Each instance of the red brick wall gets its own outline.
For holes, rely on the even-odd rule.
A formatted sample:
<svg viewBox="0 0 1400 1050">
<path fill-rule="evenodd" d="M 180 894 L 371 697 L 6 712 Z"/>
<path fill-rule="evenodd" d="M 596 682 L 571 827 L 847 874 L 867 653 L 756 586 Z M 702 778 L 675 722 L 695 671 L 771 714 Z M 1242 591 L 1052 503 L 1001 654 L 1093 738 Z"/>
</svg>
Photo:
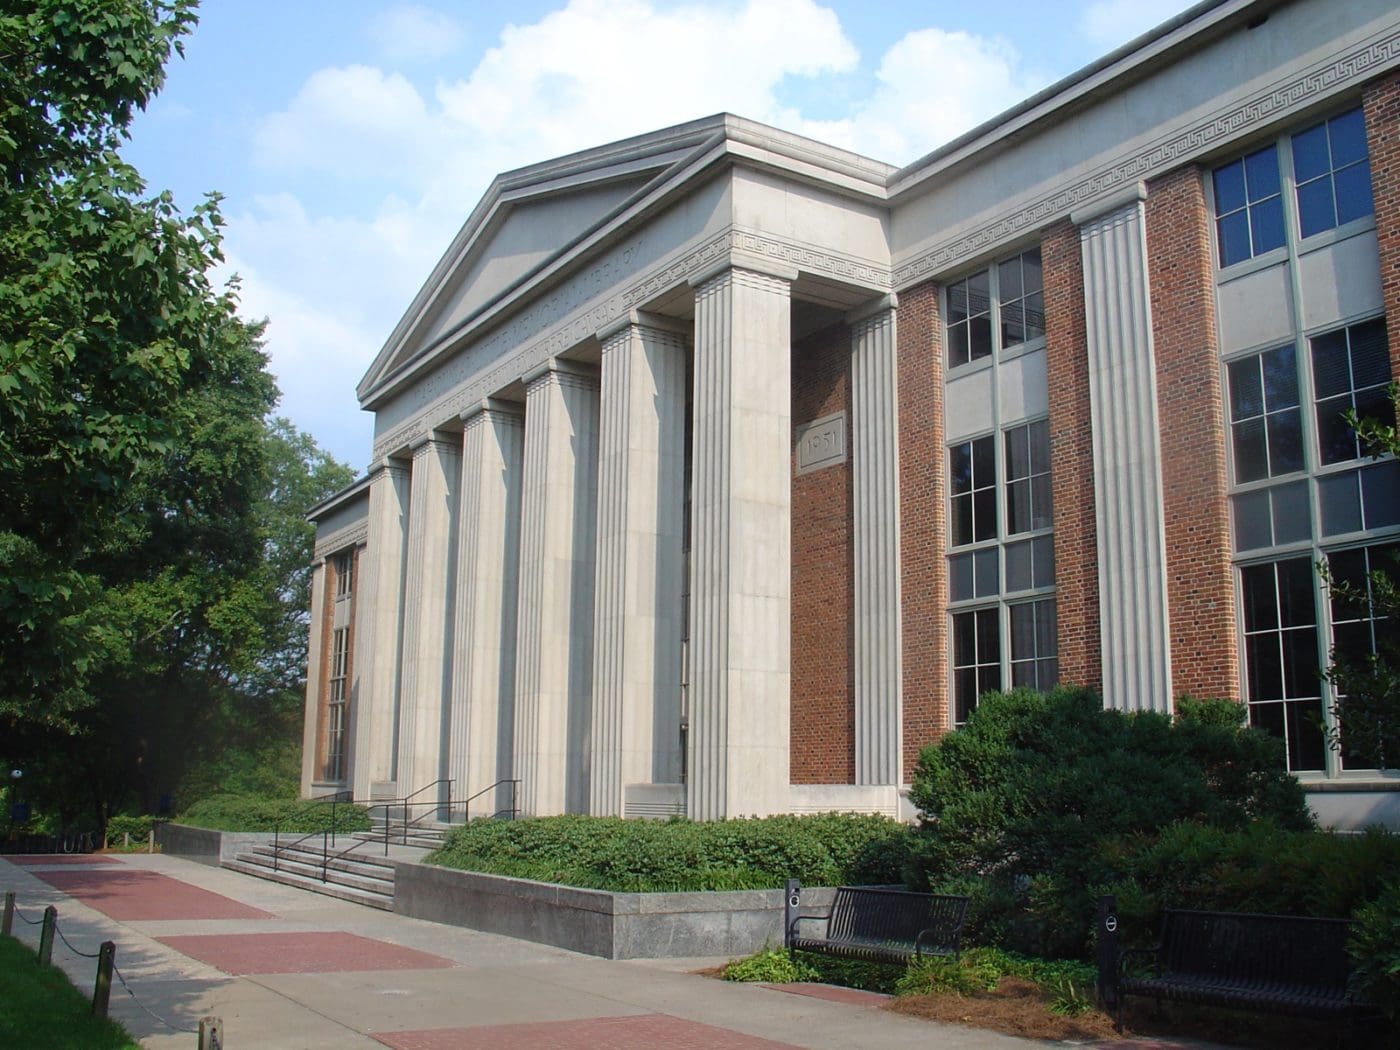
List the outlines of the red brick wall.
<svg viewBox="0 0 1400 1050">
<path fill-rule="evenodd" d="M 847 462 L 798 476 L 794 452 L 792 488 L 792 546 L 790 780 L 798 784 L 852 783 L 854 779 L 854 693 L 851 664 L 853 591 L 852 536 L 852 480 L 849 442 Z M 848 327 L 840 323 L 795 343 L 792 352 L 792 420 L 795 427 L 843 410 L 850 439 L 850 377 L 851 335 Z"/>
<path fill-rule="evenodd" d="M 1364 93 L 1364 111 L 1367 133 L 1379 251 L 1380 270 L 1393 377 L 1400 380 L 1400 73 L 1393 73 L 1368 86 Z"/>
<path fill-rule="evenodd" d="M 1059 676 L 1062 683 L 1089 685 L 1099 690 L 1102 676 L 1093 459 L 1082 258 L 1078 228 L 1065 220 L 1049 228 L 1041 241 L 1046 315 L 1047 365 L 1056 576 Z"/>
<path fill-rule="evenodd" d="M 1151 288 L 1164 510 L 1173 692 L 1182 695 L 1240 698 L 1229 532 L 1224 411 L 1214 301 L 1212 253 L 1201 170 L 1191 166 L 1152 182 L 1146 204 L 1146 231 Z"/>
<path fill-rule="evenodd" d="M 903 660 L 903 781 L 909 781 L 920 748 L 938 739 L 949 727 L 948 689 L 946 535 L 946 455 L 944 450 L 943 347 L 937 284 L 930 282 L 901 293 L 897 321 L 897 369 L 899 416 L 900 521 Z"/>
</svg>

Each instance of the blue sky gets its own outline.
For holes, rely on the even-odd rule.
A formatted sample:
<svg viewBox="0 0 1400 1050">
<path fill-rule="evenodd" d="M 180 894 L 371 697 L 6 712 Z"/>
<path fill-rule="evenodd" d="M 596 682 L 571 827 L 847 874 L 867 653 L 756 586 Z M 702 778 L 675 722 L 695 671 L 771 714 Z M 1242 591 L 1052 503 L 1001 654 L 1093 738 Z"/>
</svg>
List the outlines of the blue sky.
<svg viewBox="0 0 1400 1050">
<path fill-rule="evenodd" d="M 167 87 L 136 124 L 126 154 L 154 189 L 170 189 L 186 209 L 212 189 L 225 195 L 227 274 L 239 274 L 244 316 L 268 319 L 267 348 L 284 397 L 279 410 L 340 459 L 363 471 L 370 453 L 372 419 L 358 408 L 353 389 L 430 270 L 495 173 L 725 109 L 902 165 L 1189 6 L 1182 0 L 1084 0 L 1054 3 L 924 0 L 633 0 L 376 2 L 367 0 L 204 0 L 199 27 L 168 71 Z"/>
</svg>

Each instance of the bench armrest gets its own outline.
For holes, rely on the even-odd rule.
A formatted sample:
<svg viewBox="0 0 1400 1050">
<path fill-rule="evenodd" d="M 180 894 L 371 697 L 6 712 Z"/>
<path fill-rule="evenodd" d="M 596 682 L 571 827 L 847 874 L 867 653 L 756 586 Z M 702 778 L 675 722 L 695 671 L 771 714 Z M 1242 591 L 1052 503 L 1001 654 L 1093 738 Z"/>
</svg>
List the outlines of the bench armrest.
<svg viewBox="0 0 1400 1050">
<path fill-rule="evenodd" d="M 920 931 L 915 938 L 914 945 L 916 956 L 922 956 L 924 949 L 925 941 L 931 942 L 936 948 L 942 948 L 946 944 L 950 954 L 956 955 L 960 950 L 962 925 L 960 921 L 953 930 L 943 929 L 927 928 Z M 931 954 L 945 954 L 941 951 L 935 951 Z"/>
<path fill-rule="evenodd" d="M 795 916 L 788 928 L 789 937 L 795 935 L 801 922 L 805 920 L 816 920 L 829 921 L 831 912 L 820 914 L 807 914 Z"/>
<path fill-rule="evenodd" d="M 1158 944 L 1147 948 L 1130 948 L 1122 950 L 1119 955 L 1118 970 L 1120 976 L 1126 974 L 1128 967 L 1128 959 L 1136 957 L 1148 957 L 1152 959 L 1154 972 L 1158 971 L 1158 956 L 1162 946 Z"/>
</svg>

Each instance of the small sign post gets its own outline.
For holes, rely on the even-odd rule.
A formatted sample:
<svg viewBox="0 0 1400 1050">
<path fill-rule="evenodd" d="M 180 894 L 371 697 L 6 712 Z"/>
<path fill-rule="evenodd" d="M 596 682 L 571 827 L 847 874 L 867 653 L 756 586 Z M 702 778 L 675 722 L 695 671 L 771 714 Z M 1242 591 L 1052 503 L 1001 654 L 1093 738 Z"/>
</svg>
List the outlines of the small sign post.
<svg viewBox="0 0 1400 1050">
<path fill-rule="evenodd" d="M 801 887 L 800 881 L 795 879 L 788 879 L 785 886 L 784 915 L 784 947 L 791 953 L 794 921 L 799 916 Z"/>
<path fill-rule="evenodd" d="M 1112 895 L 1103 895 L 1098 900 L 1096 932 L 1098 973 L 1096 992 L 1100 1004 L 1107 1012 L 1115 1010 L 1119 1002 L 1118 937 L 1118 918 L 1116 912 L 1116 898 Z"/>
</svg>

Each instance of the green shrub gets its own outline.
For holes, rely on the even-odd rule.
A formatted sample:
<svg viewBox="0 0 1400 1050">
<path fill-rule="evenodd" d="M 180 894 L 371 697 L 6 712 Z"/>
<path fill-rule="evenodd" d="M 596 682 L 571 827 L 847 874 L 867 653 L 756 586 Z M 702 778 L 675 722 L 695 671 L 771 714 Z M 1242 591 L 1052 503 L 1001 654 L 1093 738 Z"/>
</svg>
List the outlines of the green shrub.
<svg viewBox="0 0 1400 1050">
<path fill-rule="evenodd" d="M 1400 881 L 1390 881 L 1374 901 L 1358 909 L 1355 916 L 1356 922 L 1349 948 L 1353 964 L 1353 987 L 1360 998 L 1379 1007 L 1392 1024 L 1400 1030 Z"/>
<path fill-rule="evenodd" d="M 993 991 L 1004 977 L 1016 977 L 1034 982 L 1051 1001 L 1051 1008 L 1065 1013 L 1084 1012 L 1078 1005 L 1087 990 L 1093 988 L 1096 978 L 1095 967 L 1075 960 L 1033 958 L 991 947 L 976 947 L 965 950 L 955 957 L 928 956 L 911 962 L 896 986 L 896 994 L 903 995 L 936 993 L 970 995 L 978 991 Z"/>
<path fill-rule="evenodd" d="M 509 821 L 478 820 L 453 830 L 443 848 L 430 856 L 427 861 L 449 867 L 621 892 L 689 891 L 774 888 L 795 877 L 807 885 L 893 880 L 904 859 L 912 831 L 891 819 L 865 815 L 835 814 L 818 816 L 753 818 L 697 823 L 678 818 L 664 822 L 569 816 Z"/>
<path fill-rule="evenodd" d="M 746 957 L 732 961 L 725 966 L 721 975 L 724 980 L 739 982 L 770 983 L 785 983 L 815 981 L 818 976 L 817 971 L 807 963 L 793 959 L 785 950 L 767 947 Z"/>
<path fill-rule="evenodd" d="M 109 844 L 113 846 L 121 845 L 125 836 L 129 835 L 133 843 L 147 841 L 155 818 L 149 815 L 132 816 L 128 815 L 109 816 L 106 827 L 106 836 Z"/>
<path fill-rule="evenodd" d="M 223 794 L 206 798 L 190 806 L 180 817 L 180 822 L 211 829 L 240 832 L 268 832 L 279 830 L 285 834 L 306 834 L 330 829 L 332 808 L 328 803 L 315 800 L 268 798 L 258 796 Z M 371 825 L 370 813 L 361 806 L 344 803 L 335 805 L 335 831 L 340 833 L 368 830 Z"/>
<path fill-rule="evenodd" d="M 1179 701 L 1176 719 L 1152 713 L 1127 714 L 1105 709 L 1093 691 L 1064 687 L 1045 694 L 1025 690 L 985 695 L 964 725 L 921 753 L 910 796 L 921 811 L 925 841 L 912 853 L 905 881 L 922 889 L 972 891 L 971 925 L 974 938 L 1049 956 L 1084 954 L 1092 928 L 1093 886 L 1113 881 L 1116 874 L 1104 855 L 1106 844 L 1137 835 L 1149 837 L 1179 819 L 1234 831 L 1263 820 L 1298 831 L 1312 826 L 1299 785 L 1285 770 L 1280 742 L 1267 734 L 1242 727 L 1243 707 L 1224 701 Z"/>
</svg>

